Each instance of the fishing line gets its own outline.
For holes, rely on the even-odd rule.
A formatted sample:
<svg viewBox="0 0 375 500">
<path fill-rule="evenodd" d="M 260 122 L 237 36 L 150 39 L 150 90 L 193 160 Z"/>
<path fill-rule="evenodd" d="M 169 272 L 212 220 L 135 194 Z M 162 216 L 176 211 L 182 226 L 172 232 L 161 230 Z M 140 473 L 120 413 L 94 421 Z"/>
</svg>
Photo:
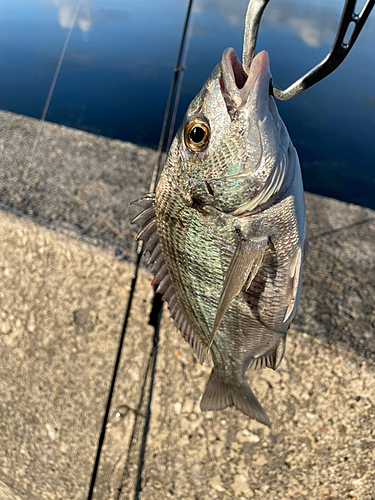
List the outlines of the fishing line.
<svg viewBox="0 0 375 500">
<path fill-rule="evenodd" d="M 23 180 L 25 180 L 28 170 L 28 168 L 34 157 L 36 149 L 38 145 L 44 125 L 46 116 L 49 108 L 50 103 L 60 71 L 65 55 L 71 36 L 73 29 L 75 25 L 82 0 L 78 0 L 75 12 L 73 17 L 73 21 L 67 33 L 54 74 L 49 90 L 42 113 L 40 121 L 39 129 L 36 137 L 34 141 L 33 147 L 29 158 L 27 163 L 27 167 L 24 172 Z"/>
<path fill-rule="evenodd" d="M 144 245 L 139 241 L 136 250 L 136 260 L 135 269 L 131 283 L 131 288 L 123 324 L 109 392 L 95 459 L 87 500 L 92 499 L 97 476 L 101 453 L 104 442 L 108 418 L 120 361 L 124 341 L 131 309 L 141 259 Z M 135 486 L 134 499 L 138 500 L 142 485 L 142 473 L 151 413 L 150 409 L 154 382 L 159 336 L 160 323 L 163 303 L 160 294 L 155 293 L 153 298 L 152 309 L 150 316 L 149 324 L 154 326 L 153 347 L 150 356 L 152 360 L 151 373 L 148 394 L 147 408 L 140 452 L 137 480 Z M 172 104 L 178 77 L 182 70 L 181 59 L 185 44 L 193 0 L 189 0 L 178 54 L 167 102 L 157 153 L 157 159 L 154 167 L 149 192 L 155 192 L 156 186 L 162 164 L 162 153 L 167 127 L 171 112 Z M 178 104 L 175 100 L 173 112 L 175 115 L 175 109 Z M 186 56 L 184 59 L 186 65 L 187 51 L 185 51 Z M 146 377 L 149 374 L 147 369 Z M 192 31 L 189 32 L 191 38 Z"/>
</svg>

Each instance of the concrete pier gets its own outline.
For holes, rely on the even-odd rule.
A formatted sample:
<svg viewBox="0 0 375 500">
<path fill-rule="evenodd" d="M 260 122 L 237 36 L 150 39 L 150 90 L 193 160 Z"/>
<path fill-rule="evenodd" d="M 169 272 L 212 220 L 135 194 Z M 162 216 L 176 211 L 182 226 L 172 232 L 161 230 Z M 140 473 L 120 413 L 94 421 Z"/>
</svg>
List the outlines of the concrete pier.
<svg viewBox="0 0 375 500">
<path fill-rule="evenodd" d="M 375 275 L 375 211 L 307 193 L 306 198 L 310 254 L 304 270 L 300 308 L 288 335 L 286 355 L 278 371 L 260 370 L 251 376 L 251 386 L 265 408 L 272 422 L 271 430 L 249 419 L 234 409 L 202 413 L 198 405 L 211 367 L 199 365 L 187 344 L 178 336 L 166 307 L 162 319 L 149 428 L 139 494 L 135 494 L 139 473 L 139 454 L 144 427 L 147 389 L 153 330 L 147 323 L 152 301 L 151 274 L 141 268 L 119 370 L 94 495 L 94 499 L 265 499 L 374 499 L 375 469 L 375 316 L 374 297 Z M 83 499 L 87 496 L 134 266 L 135 228 L 128 224 L 138 210 L 128 204 L 147 192 L 155 157 L 155 151 L 45 122 L 41 130 L 39 121 L 0 111 L 0 500 Z"/>
</svg>

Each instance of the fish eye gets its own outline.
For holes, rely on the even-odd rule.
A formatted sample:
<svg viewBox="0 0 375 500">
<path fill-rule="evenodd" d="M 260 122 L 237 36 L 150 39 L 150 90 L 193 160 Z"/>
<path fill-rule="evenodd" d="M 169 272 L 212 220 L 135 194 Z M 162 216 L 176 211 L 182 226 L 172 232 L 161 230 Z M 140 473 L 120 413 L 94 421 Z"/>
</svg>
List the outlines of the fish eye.
<svg viewBox="0 0 375 500">
<path fill-rule="evenodd" d="M 203 151 L 207 146 L 209 141 L 210 135 L 210 129 L 208 123 L 199 118 L 192 118 L 188 123 L 185 128 L 185 143 L 187 147 L 191 150 L 196 152 Z"/>
</svg>

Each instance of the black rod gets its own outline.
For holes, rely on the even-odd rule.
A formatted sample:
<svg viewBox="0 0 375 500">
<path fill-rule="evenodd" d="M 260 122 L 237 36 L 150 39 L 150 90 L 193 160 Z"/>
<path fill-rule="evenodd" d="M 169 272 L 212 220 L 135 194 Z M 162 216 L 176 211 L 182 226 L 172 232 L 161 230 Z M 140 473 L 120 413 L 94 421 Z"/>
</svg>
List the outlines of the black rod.
<svg viewBox="0 0 375 500">
<path fill-rule="evenodd" d="M 92 500 L 101 454 L 102 449 L 104 442 L 108 418 L 118 371 L 120 360 L 134 293 L 137 280 L 140 263 L 143 252 L 143 245 L 138 245 L 136 253 L 137 257 L 135 269 L 131 284 L 131 288 L 124 320 L 116 359 L 113 372 L 110 389 L 107 400 L 105 414 L 104 416 L 93 470 L 87 500 Z M 178 74 L 182 69 L 180 65 L 190 17 L 193 0 L 189 0 L 179 51 L 166 107 L 157 155 L 157 160 L 154 167 L 152 179 L 150 187 L 150 192 L 155 192 L 157 181 L 161 167 L 162 149 L 165 138 L 167 125 L 170 115 Z M 148 412 L 142 441 L 140 465 L 143 469 L 143 459 L 145 452 L 145 445 L 149 428 L 148 424 L 150 417 L 150 408 L 154 381 L 156 362 L 157 350 L 159 338 L 159 329 L 162 310 L 162 304 L 160 300 L 159 294 L 154 294 L 153 307 L 150 318 L 150 322 L 155 328 L 153 340 L 153 358 L 147 410 Z M 136 499 L 141 487 L 141 472 L 138 476 L 136 487 Z M 153 311 L 156 315 L 157 319 L 155 323 L 151 323 Z"/>
<path fill-rule="evenodd" d="M 164 116 L 161 133 L 159 141 L 157 159 L 153 174 L 150 191 L 154 191 L 156 186 L 159 174 L 161 169 L 162 151 L 165 139 L 166 131 L 171 111 L 172 104 L 179 72 L 183 69 L 181 66 L 181 60 L 186 37 L 187 30 L 189 22 L 193 0 L 189 0 L 189 2 L 182 35 L 177 59 L 172 79 L 167 103 Z"/>
<path fill-rule="evenodd" d="M 142 490 L 142 477 L 144 462 L 146 451 L 146 446 L 151 416 L 151 406 L 153 391 L 155 376 L 159 339 L 160 325 L 163 304 L 161 294 L 155 294 L 152 309 L 150 316 L 150 324 L 153 324 L 154 328 L 152 359 L 152 363 L 149 387 L 149 391 L 147 405 L 145 420 L 138 464 L 137 479 L 135 490 L 134 500 L 139 500 L 139 495 Z"/>
<path fill-rule="evenodd" d="M 107 423 L 112 399 L 119 366 L 126 331 L 131 309 L 132 302 L 138 275 L 139 265 L 142 253 L 138 248 L 137 255 L 137 261 L 131 283 L 131 288 L 126 311 L 122 329 L 115 363 L 109 392 L 107 400 L 106 407 L 97 449 L 96 457 L 91 479 L 90 487 L 87 499 L 91 500 L 93 495 L 101 453 L 104 441 Z"/>
</svg>

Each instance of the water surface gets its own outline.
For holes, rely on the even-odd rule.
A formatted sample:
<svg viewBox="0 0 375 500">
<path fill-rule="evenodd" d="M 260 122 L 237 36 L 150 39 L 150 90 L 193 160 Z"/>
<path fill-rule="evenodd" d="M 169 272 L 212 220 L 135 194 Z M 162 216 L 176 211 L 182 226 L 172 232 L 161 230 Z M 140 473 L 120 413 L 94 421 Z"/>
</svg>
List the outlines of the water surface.
<svg viewBox="0 0 375 500">
<path fill-rule="evenodd" d="M 47 115 L 48 120 L 96 133 L 153 147 L 157 145 L 188 0 L 144 0 L 133 2 L 122 0 L 82 0 L 76 21 Z M 339 69 L 322 82 L 288 102 L 277 104 L 300 156 L 306 190 L 375 208 L 375 46 L 374 41 L 375 15 L 373 11 L 352 51 Z M 0 108 L 39 118 L 41 114 L 66 35 L 74 20 L 78 0 L 3 0 L 0 4 Z M 334 39 L 344 0 L 271 0 L 264 14 L 257 47 L 269 51 L 274 82 L 284 88 L 314 66 L 327 54 Z M 241 56 L 244 18 L 248 0 L 194 0 L 193 28 L 177 119 L 179 125 L 189 103 L 220 59 L 224 49 L 231 45 Z"/>
</svg>

